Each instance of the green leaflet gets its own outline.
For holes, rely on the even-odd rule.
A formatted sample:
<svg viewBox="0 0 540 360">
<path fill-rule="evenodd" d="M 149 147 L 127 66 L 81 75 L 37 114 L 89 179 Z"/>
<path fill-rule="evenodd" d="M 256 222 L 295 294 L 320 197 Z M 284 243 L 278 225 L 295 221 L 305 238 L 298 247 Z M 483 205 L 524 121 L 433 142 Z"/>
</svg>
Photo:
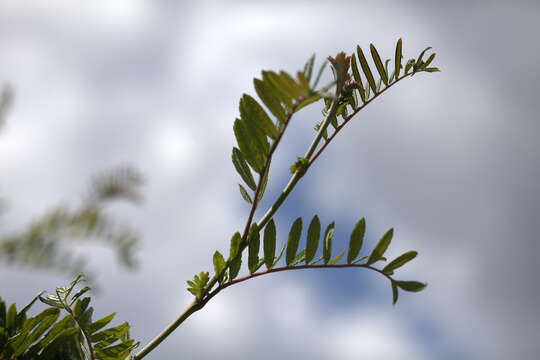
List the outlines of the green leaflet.
<svg viewBox="0 0 540 360">
<path fill-rule="evenodd" d="M 44 348 L 51 342 L 55 339 L 57 335 L 61 333 L 65 329 L 73 327 L 75 324 L 73 320 L 70 315 L 66 315 L 64 318 L 53 325 L 45 336 L 37 343 L 31 346 L 29 350 L 28 349 L 28 354 L 30 358 L 36 355 L 38 351 Z"/>
<path fill-rule="evenodd" d="M 375 94 L 376 92 L 376 85 L 373 76 L 366 59 L 362 50 L 359 45 L 357 48 L 358 59 L 365 75 L 369 85 L 373 91 Z M 366 99 L 370 97 L 366 96 Z"/>
<path fill-rule="evenodd" d="M 424 71 L 432 73 L 430 72 L 441 72 L 439 71 L 441 70 L 436 67 L 428 67 L 430 68 L 425 68 Z"/>
<path fill-rule="evenodd" d="M 117 313 L 113 313 L 100 319 L 89 325 L 86 329 L 87 333 L 91 335 L 92 334 L 106 326 L 113 319 L 116 314 Z"/>
<path fill-rule="evenodd" d="M 304 261 L 305 260 L 306 250 L 307 249 L 303 249 L 299 252 L 298 252 L 294 258 L 289 266 L 294 266 Z"/>
<path fill-rule="evenodd" d="M 415 59 L 409 59 L 406 64 L 405 69 L 405 74 L 409 74 L 408 73 L 410 69 L 415 63 Z"/>
<path fill-rule="evenodd" d="M 257 265 L 259 261 L 258 255 L 260 247 L 260 236 L 258 228 L 255 222 L 251 227 L 249 232 L 248 239 L 248 267 L 251 273 L 255 272 Z"/>
<path fill-rule="evenodd" d="M 305 76 L 303 72 L 298 71 L 297 73 L 297 77 L 298 83 L 306 95 L 310 90 L 309 82 Z"/>
<path fill-rule="evenodd" d="M 280 71 L 279 76 L 279 78 L 283 87 L 292 98 L 297 99 L 305 95 L 308 92 L 304 89 L 303 89 L 301 85 L 296 82 L 288 73 L 284 71 Z"/>
<path fill-rule="evenodd" d="M 308 84 L 311 80 L 312 74 L 315 58 L 315 54 L 314 54 L 306 61 L 303 72 L 304 76 L 308 82 Z"/>
<path fill-rule="evenodd" d="M 435 53 L 431 54 L 430 56 L 422 66 L 422 69 L 424 69 L 431 64 L 431 63 L 434 59 L 436 55 Z"/>
<path fill-rule="evenodd" d="M 271 219 L 266 226 L 264 232 L 263 246 L 264 250 L 264 259 L 267 269 L 272 269 L 275 256 L 276 244 L 276 228 L 273 219 Z"/>
<path fill-rule="evenodd" d="M 291 266 L 292 263 L 296 255 L 298 248 L 301 235 L 302 227 L 302 220 L 299 216 L 294 222 L 291 228 L 288 239 L 286 251 L 286 262 L 287 266 Z"/>
<path fill-rule="evenodd" d="M 356 264 L 368 258 L 368 256 L 363 256 L 353 261 L 351 264 Z"/>
<path fill-rule="evenodd" d="M 347 258 L 347 264 L 351 264 L 358 255 L 361 249 L 365 232 L 365 218 L 361 218 L 355 225 L 351 234 L 350 239 L 349 246 L 349 250 Z"/>
<path fill-rule="evenodd" d="M 351 56 L 351 65 L 352 69 L 353 77 L 355 81 L 358 85 L 359 87 L 359 91 L 362 102 L 365 103 L 366 99 L 365 97 L 364 88 L 358 68 L 357 62 L 356 59 L 354 52 Z"/>
<path fill-rule="evenodd" d="M 7 312 L 6 320 L 6 324 L 5 328 L 10 332 L 15 329 L 16 323 L 16 318 L 17 314 L 16 305 L 14 302 L 13 304 L 11 304 Z"/>
<path fill-rule="evenodd" d="M 225 267 L 226 269 L 226 264 L 225 260 L 223 256 L 219 251 L 215 251 L 213 258 L 214 271 L 219 280 L 223 278 Z"/>
<path fill-rule="evenodd" d="M 397 42 L 396 46 L 395 55 L 395 69 L 394 71 L 396 81 L 399 77 L 401 67 L 402 55 L 402 39 L 400 38 Z"/>
<path fill-rule="evenodd" d="M 17 329 L 13 332 L 14 334 L 0 350 L 4 348 L 4 352 L 0 352 L 0 357 L 7 356 L 8 358 L 20 356 L 26 349 L 33 342 L 48 328 L 53 324 L 60 312 L 60 310 L 56 308 L 48 308 L 36 316 L 25 320 L 24 323 L 18 324 Z M 36 328 L 30 335 L 30 333 L 36 326 Z"/>
<path fill-rule="evenodd" d="M 403 290 L 409 292 L 418 292 L 423 290 L 427 285 L 427 284 L 416 281 L 395 281 L 396 285 Z"/>
<path fill-rule="evenodd" d="M 252 124 L 254 128 L 260 129 L 265 135 L 273 139 L 277 139 L 278 133 L 272 121 L 264 110 L 258 102 L 252 97 L 250 95 L 244 94 L 240 101 L 240 112 L 242 120 L 246 121 L 247 124 Z"/>
<path fill-rule="evenodd" d="M 244 157 L 238 148 L 233 147 L 232 154 L 232 161 L 234 166 L 238 173 L 241 177 L 248 187 L 254 191 L 256 190 L 256 185 L 253 176 L 249 167 Z"/>
<path fill-rule="evenodd" d="M 269 174 L 271 162 L 269 162 L 265 172 L 263 178 L 257 199 L 257 203 L 259 203 L 263 197 L 265 192 L 268 181 Z"/>
<path fill-rule="evenodd" d="M 285 120 L 287 115 L 280 102 L 280 99 L 276 95 L 272 85 L 267 82 L 254 78 L 254 86 L 258 96 L 262 101 L 271 113 L 281 122 Z"/>
<path fill-rule="evenodd" d="M 209 272 L 200 272 L 200 275 L 195 275 L 193 280 L 191 281 L 188 280 L 187 283 L 189 285 L 188 290 L 190 292 L 199 300 L 201 299 L 204 293 L 205 287 L 209 280 Z M 100 333 L 92 336 L 92 341 L 100 341 L 98 340 L 94 340 L 93 336 L 98 337 Z"/>
<path fill-rule="evenodd" d="M 417 66 L 421 66 L 422 62 L 422 59 L 424 55 L 427 50 L 431 49 L 431 47 L 428 47 L 424 49 L 420 54 L 418 58 L 415 63 L 416 63 Z"/>
<path fill-rule="evenodd" d="M 66 343 L 70 342 L 70 339 L 74 339 L 80 332 L 79 328 L 72 327 L 74 328 L 70 328 L 64 329 L 57 334 L 55 338 L 44 347 L 42 352 L 40 356 L 40 360 L 56 359 L 56 355 L 59 349 L 65 347 Z"/>
<path fill-rule="evenodd" d="M 229 268 L 229 280 L 232 280 L 237 277 L 241 267 L 242 259 L 241 255 L 239 254 L 234 258 L 232 259 Z"/>
<path fill-rule="evenodd" d="M 274 267 L 276 265 L 281 258 L 285 250 L 287 244 L 285 243 L 279 253 L 279 254 L 274 261 L 273 265 L 271 266 Z"/>
<path fill-rule="evenodd" d="M 39 298 L 40 301 L 50 306 L 51 306 L 62 309 L 65 307 L 59 299 L 58 296 L 49 294 L 44 297 L 40 295 Z"/>
<path fill-rule="evenodd" d="M 393 228 L 391 228 L 383 235 L 375 247 L 370 255 L 366 264 L 370 265 L 377 261 L 381 260 L 382 257 L 384 253 L 388 247 L 391 241 L 393 234 Z"/>
<path fill-rule="evenodd" d="M 370 43 L 370 48 L 371 54 L 378 72 L 383 83 L 387 86 L 388 84 L 388 76 L 384 66 L 378 53 L 374 45 Z"/>
<path fill-rule="evenodd" d="M 320 67 L 313 85 L 312 86 L 313 89 L 316 88 L 320 80 L 322 74 L 325 68 L 328 63 L 328 60 L 324 59 L 326 60 L 321 64 L 321 67 Z"/>
<path fill-rule="evenodd" d="M 229 260 L 231 260 L 236 257 L 239 253 L 239 250 L 241 242 L 241 236 L 239 232 L 236 232 L 232 237 L 230 243 L 230 251 Z"/>
<path fill-rule="evenodd" d="M 244 200 L 250 205 L 252 205 L 252 201 L 246 189 L 240 184 L 238 184 L 240 192 L 241 195 Z"/>
<path fill-rule="evenodd" d="M 90 291 L 90 287 L 86 286 L 85 287 L 81 289 L 76 293 L 73 296 L 69 304 L 70 306 L 81 296 L 87 292 Z"/>
<path fill-rule="evenodd" d="M 273 94 L 285 105 L 286 112 L 290 110 L 292 106 L 292 96 L 286 92 L 277 73 L 270 71 L 262 71 L 263 81 L 271 86 Z"/>
<path fill-rule="evenodd" d="M 321 227 L 319 219 L 316 214 L 312 219 L 308 228 L 307 235 L 306 256 L 305 263 L 308 264 L 311 262 L 315 255 L 318 248 L 318 243 L 319 245 Z"/>
<path fill-rule="evenodd" d="M 395 283 L 395 282 L 392 281 L 392 286 L 391 284 L 392 290 L 393 299 L 392 303 L 394 306 L 397 302 L 398 298 L 398 289 Z"/>
<path fill-rule="evenodd" d="M 99 332 L 90 336 L 91 342 L 97 343 L 95 347 L 99 349 L 104 348 L 110 345 L 128 333 L 129 329 L 129 325 L 126 321 L 125 323 L 118 325 L 118 326 L 106 329 Z"/>
<path fill-rule="evenodd" d="M 382 272 L 386 274 L 391 275 L 395 269 L 396 269 L 402 266 L 416 257 L 418 253 L 415 251 L 408 251 L 395 259 L 386 266 L 383 268 Z"/>
<path fill-rule="evenodd" d="M 329 224 L 325 232 L 323 244 L 323 252 L 324 264 L 328 264 L 330 260 L 331 254 L 332 243 L 334 232 L 334 227 L 335 223 L 333 222 Z"/>
<path fill-rule="evenodd" d="M 370 94 L 371 88 L 370 86 L 366 86 L 365 91 L 365 98 L 368 99 L 370 98 Z"/>
<path fill-rule="evenodd" d="M 343 250 L 340 254 L 333 259 L 328 262 L 328 265 L 333 265 L 337 263 L 344 255 L 345 254 L 345 250 Z"/>
<path fill-rule="evenodd" d="M 263 169 L 265 160 L 265 154 L 262 146 L 258 144 L 256 139 L 250 132 L 243 121 L 239 119 L 236 119 L 233 126 L 234 133 L 240 150 L 249 164 L 256 172 L 261 173 Z"/>
<path fill-rule="evenodd" d="M 309 159 L 302 157 L 297 157 L 297 159 L 294 164 L 290 166 L 290 173 L 293 174 L 297 172 L 304 173 L 306 168 L 309 164 Z"/>
</svg>

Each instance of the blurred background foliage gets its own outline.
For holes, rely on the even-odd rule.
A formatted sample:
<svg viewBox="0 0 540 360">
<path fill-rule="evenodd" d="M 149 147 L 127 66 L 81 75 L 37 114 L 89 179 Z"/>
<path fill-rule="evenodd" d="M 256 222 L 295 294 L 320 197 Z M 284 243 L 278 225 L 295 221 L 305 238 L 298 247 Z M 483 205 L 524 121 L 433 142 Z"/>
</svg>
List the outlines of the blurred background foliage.
<svg viewBox="0 0 540 360">
<path fill-rule="evenodd" d="M 140 204 L 142 200 L 140 189 L 143 183 L 143 176 L 131 166 L 120 166 L 93 177 L 80 203 L 76 205 L 58 204 L 38 217 L 34 217 L 25 228 L 13 233 L 6 233 L 0 228 L 0 262 L 13 266 L 60 272 L 70 276 L 84 272 L 91 279 L 91 271 L 87 265 L 89 258 L 77 251 L 77 246 L 90 243 L 98 243 L 106 245 L 116 252 L 119 264 L 128 269 L 136 269 L 135 251 L 140 236 L 130 225 L 121 222 L 106 211 L 108 205 L 114 201 L 127 201 L 133 204 Z M 13 90 L 5 85 L 0 94 L 0 129 L 5 125 L 7 114 L 13 102 Z M 7 194 L 2 194 L 0 201 L 0 214 L 9 210 L 6 204 Z"/>
</svg>

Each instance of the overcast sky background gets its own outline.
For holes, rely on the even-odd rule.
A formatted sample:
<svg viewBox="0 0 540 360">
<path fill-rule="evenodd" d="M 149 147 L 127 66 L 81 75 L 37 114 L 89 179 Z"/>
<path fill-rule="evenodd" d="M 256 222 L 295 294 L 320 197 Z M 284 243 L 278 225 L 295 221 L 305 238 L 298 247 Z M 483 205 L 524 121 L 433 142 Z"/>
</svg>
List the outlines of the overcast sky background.
<svg viewBox="0 0 540 360">
<path fill-rule="evenodd" d="M 211 269 L 211 257 L 216 248 L 227 254 L 230 236 L 242 227 L 249 209 L 237 192 L 238 177 L 229 159 L 234 140 L 232 126 L 241 93 L 253 93 L 252 80 L 263 69 L 297 71 L 313 52 L 322 58 L 374 42 L 383 56 L 392 58 L 396 40 L 403 37 L 405 58 L 414 57 L 426 46 L 433 46 L 441 73 L 420 74 L 388 91 L 352 121 L 299 184 L 276 218 L 279 236 L 283 241 L 294 218 L 302 215 L 306 224 L 316 212 L 324 225 L 336 220 L 336 252 L 343 248 L 356 221 L 365 215 L 369 247 L 390 227 L 396 228 L 389 255 L 393 257 L 413 248 L 420 256 L 397 274 L 397 278 L 427 281 L 430 286 L 421 294 L 401 293 L 398 305 L 392 308 L 390 284 L 375 274 L 356 270 L 314 271 L 274 274 L 227 289 L 191 318 L 151 355 L 150 359 L 277 359 L 536 359 L 540 351 L 538 257 L 540 249 L 537 229 L 540 218 L 540 159 L 538 85 L 540 6 L 534 2 L 277 2 L 147 2 L 138 0 L 82 3 L 55 1 L 0 1 L 0 84 L 10 83 L 17 95 L 0 138 L 0 177 L 2 196 L 9 200 L 9 210 L 2 218 L 3 229 L 18 230 L 49 207 L 64 201 L 76 204 L 91 175 L 124 164 L 134 164 L 146 177 L 143 207 L 117 206 L 112 212 L 139 229 L 143 239 L 137 256 L 142 266 L 134 274 L 119 267 L 108 249 L 90 248 L 101 292 L 93 298 L 97 316 L 117 311 L 117 321 L 130 321 L 133 337 L 145 344 L 179 314 L 192 299 L 184 282 L 197 272 Z M 263 210 L 287 182 L 289 165 L 306 149 L 314 133 L 312 127 L 320 118 L 320 103 L 297 115 L 276 158 Z M 71 280 L 64 275 L 0 267 L 1 297 L 23 304 L 39 290 L 50 290 Z"/>
</svg>

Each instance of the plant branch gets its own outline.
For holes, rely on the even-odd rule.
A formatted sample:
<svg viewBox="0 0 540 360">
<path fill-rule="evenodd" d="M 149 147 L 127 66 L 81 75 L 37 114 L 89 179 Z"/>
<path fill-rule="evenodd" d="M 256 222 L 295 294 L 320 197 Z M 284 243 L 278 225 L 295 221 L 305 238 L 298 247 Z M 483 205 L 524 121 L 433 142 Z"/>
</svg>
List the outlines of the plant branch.
<svg viewBox="0 0 540 360">
<path fill-rule="evenodd" d="M 206 297 L 203 302 L 205 303 L 222 290 L 232 285 L 246 281 L 256 277 L 273 273 L 278 272 L 291 270 L 314 269 L 339 268 L 364 268 L 372 270 L 379 273 L 387 278 L 391 281 L 393 281 L 391 277 L 380 270 L 372 266 L 364 264 L 333 264 L 331 265 L 328 264 L 324 265 L 312 265 L 288 266 L 276 268 L 269 269 L 264 271 L 253 273 L 248 275 L 223 284 L 219 286 Z"/>
<path fill-rule="evenodd" d="M 221 284 L 210 292 L 219 279 L 215 274 L 209 281 L 206 287 L 206 295 L 199 301 L 195 299 L 184 311 L 184 312 L 134 356 L 133 360 L 140 360 L 155 348 L 192 314 L 200 310 L 216 295 L 222 290 L 230 286 L 250 279 L 255 277 L 280 271 L 291 270 L 326 268 L 337 268 L 358 267 L 370 269 L 383 275 L 393 282 L 389 276 L 378 269 L 364 264 L 335 264 L 331 265 L 305 265 L 293 267 L 286 267 L 276 268 L 256 273 Z M 310 160 L 304 171 L 296 171 L 292 176 L 280 195 L 256 225 L 259 229 L 265 226 L 282 204 L 309 167 L 346 123 L 363 108 L 382 93 L 408 75 L 404 75 L 375 95 L 352 113 L 345 120 L 323 144 L 317 151 L 317 148 L 332 118 L 336 113 L 341 92 L 341 82 L 339 78 L 336 82 L 336 92 L 328 112 L 316 136 L 306 152 L 305 157 Z M 247 246 L 247 237 L 258 203 L 258 199 L 264 180 L 264 175 L 268 170 L 274 152 L 281 140 L 293 114 L 301 101 L 297 101 L 292 107 L 290 112 L 284 122 L 283 127 L 270 149 L 266 157 L 265 164 L 260 174 L 252 205 L 244 229 L 240 249 L 241 254 Z"/>
<path fill-rule="evenodd" d="M 75 315 L 73 311 L 67 302 L 67 296 L 69 295 L 69 291 L 68 294 L 67 292 L 63 300 L 58 291 L 56 292 L 59 300 L 60 298 L 61 300 L 65 310 L 68 312 L 71 317 L 76 323 L 81 331 L 84 337 L 87 344 L 89 350 L 90 360 L 94 360 L 95 358 L 93 348 L 90 337 L 89 336 L 85 329 L 81 325 L 78 318 Z"/>
</svg>

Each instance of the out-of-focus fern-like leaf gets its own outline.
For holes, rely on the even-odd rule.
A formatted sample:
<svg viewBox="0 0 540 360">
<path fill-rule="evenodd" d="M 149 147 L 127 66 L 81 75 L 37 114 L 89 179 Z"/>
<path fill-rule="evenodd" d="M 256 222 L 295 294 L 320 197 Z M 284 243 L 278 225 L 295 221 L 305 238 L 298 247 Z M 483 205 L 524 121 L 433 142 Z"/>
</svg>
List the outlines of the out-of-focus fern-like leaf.
<svg viewBox="0 0 540 360">
<path fill-rule="evenodd" d="M 0 261 L 13 265 L 26 266 L 40 269 L 45 268 L 76 274 L 85 268 L 85 257 L 74 255 L 70 248 L 83 240 L 104 242 L 116 249 L 121 264 L 129 268 L 135 267 L 134 252 L 138 237 L 134 231 L 126 225 L 119 224 L 105 212 L 105 205 L 112 199 L 127 199 L 138 202 L 141 198 L 137 190 L 141 183 L 141 178 L 136 171 L 128 168 L 123 168 L 94 178 L 83 203 L 78 208 L 70 208 L 66 206 L 58 206 L 33 222 L 22 232 L 0 237 Z"/>
<path fill-rule="evenodd" d="M 0 127 L 1 129 L 5 122 L 5 117 L 8 110 L 13 100 L 13 92 L 10 87 L 6 86 L 5 86 L 0 94 Z"/>
<path fill-rule="evenodd" d="M 141 201 L 142 197 L 139 191 L 140 186 L 143 184 L 143 178 L 141 174 L 133 168 L 129 167 L 120 167 L 120 168 L 109 171 L 94 177 L 90 186 L 89 196 L 89 200 L 99 203 L 110 200 L 122 199 L 132 201 L 137 203 Z"/>
<path fill-rule="evenodd" d="M 308 82 L 308 84 L 311 80 L 313 69 L 315 58 L 315 54 L 314 54 L 306 61 L 303 72 L 304 76 Z"/>
<path fill-rule="evenodd" d="M 302 220 L 299 216 L 294 222 L 291 227 L 287 243 L 286 254 L 286 262 L 287 266 L 291 266 L 296 256 L 298 248 L 302 230 Z"/>
</svg>

